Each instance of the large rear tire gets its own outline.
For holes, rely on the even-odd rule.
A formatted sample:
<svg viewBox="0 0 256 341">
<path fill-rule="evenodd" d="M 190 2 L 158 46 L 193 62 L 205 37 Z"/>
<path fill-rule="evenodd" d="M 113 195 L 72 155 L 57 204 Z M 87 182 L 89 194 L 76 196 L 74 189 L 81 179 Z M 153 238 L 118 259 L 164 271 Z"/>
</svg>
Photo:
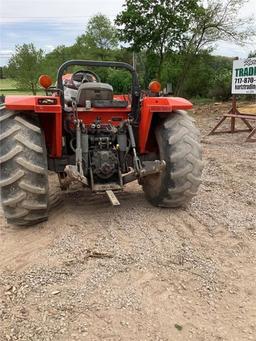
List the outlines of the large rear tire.
<svg viewBox="0 0 256 341">
<path fill-rule="evenodd" d="M 196 195 L 199 186 L 201 182 L 202 164 L 202 149 L 200 143 L 200 135 L 199 131 L 195 126 L 193 120 L 183 111 L 177 111 L 170 117 L 159 124 L 156 130 L 156 138 L 159 149 L 159 159 L 166 161 L 166 168 L 162 173 L 145 177 L 142 181 L 142 185 L 147 199 L 155 206 L 168 207 L 178 207 L 187 203 L 190 199 Z"/>
<path fill-rule="evenodd" d="M 16 225 L 32 225 L 43 221 L 48 218 L 49 199 L 48 192 L 48 179 L 47 156 L 44 137 L 40 128 L 35 119 L 30 117 L 7 110 L 3 106 L 0 110 L 0 141 L 1 145 L 0 152 L 0 178 L 1 202 L 7 222 Z"/>
</svg>

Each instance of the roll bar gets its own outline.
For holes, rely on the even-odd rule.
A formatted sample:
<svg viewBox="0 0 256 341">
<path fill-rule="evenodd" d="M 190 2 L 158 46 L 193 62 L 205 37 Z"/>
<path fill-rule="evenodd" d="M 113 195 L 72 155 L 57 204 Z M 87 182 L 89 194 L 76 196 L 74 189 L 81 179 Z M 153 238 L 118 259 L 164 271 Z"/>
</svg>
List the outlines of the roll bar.
<svg viewBox="0 0 256 341">
<path fill-rule="evenodd" d="M 129 64 L 121 62 L 109 61 L 103 61 L 81 60 L 69 60 L 62 64 L 58 70 L 57 77 L 57 87 L 61 92 L 61 102 L 64 107 L 64 88 L 62 78 L 64 72 L 69 66 L 76 65 L 82 66 L 101 67 L 109 67 L 122 68 L 127 70 L 131 73 L 132 77 L 132 101 L 131 106 L 132 112 L 132 116 L 136 122 L 139 118 L 139 110 L 140 92 L 140 88 L 138 79 L 137 74 L 134 68 Z"/>
</svg>

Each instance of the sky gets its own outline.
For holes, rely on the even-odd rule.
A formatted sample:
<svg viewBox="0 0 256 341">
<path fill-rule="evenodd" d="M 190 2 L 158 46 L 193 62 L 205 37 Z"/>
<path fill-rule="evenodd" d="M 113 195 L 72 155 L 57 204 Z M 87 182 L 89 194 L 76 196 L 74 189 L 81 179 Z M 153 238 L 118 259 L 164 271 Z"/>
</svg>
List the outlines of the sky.
<svg viewBox="0 0 256 341">
<path fill-rule="evenodd" d="M 51 52 L 57 45 L 71 45 L 75 42 L 75 38 L 84 32 L 87 23 L 90 17 L 98 13 L 106 14 L 112 21 L 121 10 L 124 0 L 0 0 L 0 66 L 6 65 L 9 58 L 15 49 L 15 45 L 21 45 L 24 43 L 34 43 L 36 47 L 41 48 L 46 52 Z M 256 42 L 243 47 L 225 42 L 217 42 L 214 54 L 243 58 L 247 57 L 249 52 L 256 49 Z M 244 6 L 241 15 L 256 15 L 256 0 L 249 0 L 248 4 Z"/>
</svg>

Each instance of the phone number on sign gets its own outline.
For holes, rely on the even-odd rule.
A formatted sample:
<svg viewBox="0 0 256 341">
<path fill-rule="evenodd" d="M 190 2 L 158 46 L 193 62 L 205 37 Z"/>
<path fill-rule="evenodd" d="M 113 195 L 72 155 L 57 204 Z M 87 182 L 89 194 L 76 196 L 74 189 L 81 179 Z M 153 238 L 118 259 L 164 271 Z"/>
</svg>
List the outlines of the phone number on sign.
<svg viewBox="0 0 256 341">
<path fill-rule="evenodd" d="M 241 77 L 239 78 L 235 78 L 235 84 L 249 84 L 256 83 L 256 78 L 252 77 L 247 77 L 243 78 Z"/>
</svg>

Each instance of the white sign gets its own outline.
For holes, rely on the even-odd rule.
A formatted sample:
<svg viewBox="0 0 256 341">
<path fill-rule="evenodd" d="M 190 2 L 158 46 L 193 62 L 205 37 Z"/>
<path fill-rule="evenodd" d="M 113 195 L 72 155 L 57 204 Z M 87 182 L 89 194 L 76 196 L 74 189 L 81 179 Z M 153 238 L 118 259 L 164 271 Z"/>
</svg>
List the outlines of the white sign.
<svg viewBox="0 0 256 341">
<path fill-rule="evenodd" d="M 232 94 L 256 94 L 256 58 L 247 58 L 249 59 L 244 59 L 234 60 L 233 62 L 232 85 Z"/>
</svg>

